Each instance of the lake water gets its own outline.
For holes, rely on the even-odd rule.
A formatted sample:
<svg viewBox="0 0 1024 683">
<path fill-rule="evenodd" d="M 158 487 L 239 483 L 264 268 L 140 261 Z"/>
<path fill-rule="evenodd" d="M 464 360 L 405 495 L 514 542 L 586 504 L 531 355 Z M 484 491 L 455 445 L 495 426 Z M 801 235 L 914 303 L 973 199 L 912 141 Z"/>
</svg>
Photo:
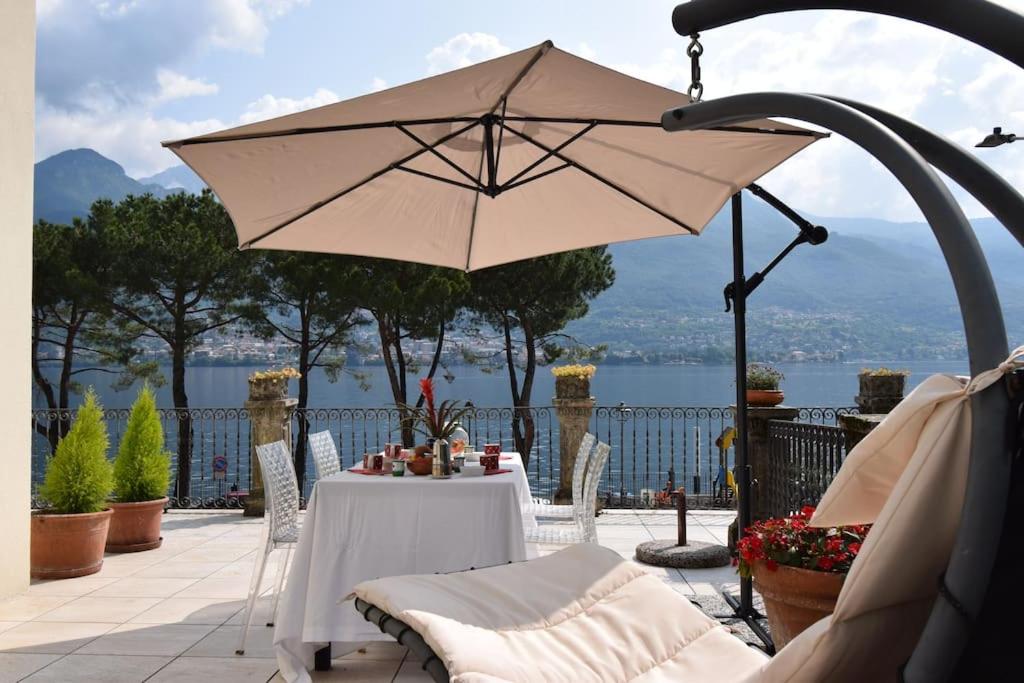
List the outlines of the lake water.
<svg viewBox="0 0 1024 683">
<path fill-rule="evenodd" d="M 592 392 L 599 405 L 617 405 L 620 401 L 632 406 L 726 406 L 735 401 L 732 366 L 692 365 L 640 366 L 604 365 L 599 367 L 592 384 Z M 783 386 L 787 404 L 798 406 L 852 406 L 857 389 L 857 373 L 866 362 L 848 363 L 784 363 L 777 366 L 785 375 Z M 357 407 L 388 406 L 393 403 L 384 367 L 374 366 L 356 368 L 366 375 L 371 388 L 364 391 L 353 377 L 345 376 L 330 384 L 322 370 L 315 369 L 310 388 L 310 407 Z M 187 388 L 190 405 L 194 407 L 240 407 L 246 399 L 248 374 L 264 366 L 237 366 L 233 367 L 192 367 L 187 370 Z M 438 397 L 469 400 L 479 407 L 507 406 L 511 404 L 507 373 L 486 374 L 474 366 L 452 367 L 453 382 L 449 383 L 438 376 Z M 885 365 L 909 370 L 908 390 L 932 373 L 967 373 L 967 361 L 871 362 L 871 366 Z M 88 372 L 75 377 L 82 385 L 93 385 L 106 408 L 129 407 L 136 390 L 114 391 L 108 374 Z M 554 392 L 554 379 L 548 368 L 538 368 L 532 405 L 549 405 Z M 172 407 L 170 387 L 164 386 L 158 390 L 158 404 L 162 407 Z M 417 397 L 417 376 L 409 375 L 410 401 Z M 36 407 L 44 407 L 37 391 L 34 400 Z M 293 380 L 292 395 L 297 390 Z"/>
</svg>

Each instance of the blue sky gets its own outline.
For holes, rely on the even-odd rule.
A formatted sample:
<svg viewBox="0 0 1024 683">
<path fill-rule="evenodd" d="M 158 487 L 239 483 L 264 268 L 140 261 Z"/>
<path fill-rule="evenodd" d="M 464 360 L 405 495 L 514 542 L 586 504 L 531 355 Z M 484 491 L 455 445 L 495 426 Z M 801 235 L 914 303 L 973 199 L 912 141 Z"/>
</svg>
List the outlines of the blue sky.
<svg viewBox="0 0 1024 683">
<path fill-rule="evenodd" d="M 133 177 L 151 174 L 177 162 L 158 142 L 287 113 L 410 81 L 552 39 L 563 49 L 668 87 L 684 91 L 690 77 L 684 39 L 673 32 L 669 16 L 676 2 L 634 1 L 480 3 L 456 1 L 359 3 L 340 0 L 38 0 L 37 157 L 42 158 L 71 147 L 91 147 L 122 164 Z M 850 13 L 816 12 L 766 17 L 706 33 L 704 66 L 705 98 L 765 89 L 824 92 L 865 100 L 918 121 L 964 144 L 973 144 L 995 124 L 1024 135 L 1024 75 L 1006 61 L 955 38 L 898 20 Z M 914 220 L 920 216 L 893 179 L 851 144 L 835 137 L 816 145 L 765 178 L 763 184 L 803 209 L 819 215 L 867 215 L 900 220 Z M 1016 185 L 1024 184 L 1024 143 L 980 152 Z M 1004 4 L 1024 11 L 1024 0 L 1005 0 Z M 983 215 L 981 209 L 967 202 L 968 214 Z"/>
</svg>

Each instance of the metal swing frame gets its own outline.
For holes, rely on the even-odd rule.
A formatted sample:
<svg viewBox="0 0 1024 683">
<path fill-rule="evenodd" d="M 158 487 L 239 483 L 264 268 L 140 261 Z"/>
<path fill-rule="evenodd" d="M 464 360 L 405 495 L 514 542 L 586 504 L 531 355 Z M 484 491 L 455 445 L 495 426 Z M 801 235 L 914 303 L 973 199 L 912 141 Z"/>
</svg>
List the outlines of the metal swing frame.
<svg viewBox="0 0 1024 683">
<path fill-rule="evenodd" d="M 971 154 L 916 125 L 866 104 L 840 98 L 782 93 L 753 93 L 693 104 L 666 112 L 662 120 L 667 131 L 692 130 L 768 116 L 787 117 L 829 128 L 858 144 L 886 166 L 908 190 L 932 227 L 952 276 L 965 326 L 972 375 L 999 365 L 1009 353 L 1005 328 L 994 283 L 979 244 L 961 209 L 930 165 L 946 173 L 990 210 L 1024 246 L 1024 200 L 1016 190 Z M 1019 373 L 972 397 L 971 455 L 967 488 L 959 528 L 949 566 L 939 580 L 939 596 L 912 657 L 899 673 L 904 680 L 936 681 L 948 679 L 973 653 L 965 652 L 985 605 L 996 556 L 1009 542 L 1009 528 L 1004 529 L 1010 486 L 1021 487 L 1019 470 L 1014 480 L 1012 468 L 1021 439 L 1021 379 Z M 937 27 L 987 47 L 1024 67 L 1024 17 L 984 0 L 948 4 L 916 0 L 893 3 L 882 0 L 774 0 L 694 0 L 675 9 L 672 22 L 678 33 L 697 39 L 699 31 L 770 13 L 808 9 L 846 9 L 888 14 Z M 737 424 L 745 425 L 745 295 L 742 253 L 742 215 L 737 197 L 733 201 L 734 267 L 734 312 L 736 328 Z M 750 479 L 746 435 L 741 428 L 736 443 L 741 530 L 750 519 L 749 501 Z M 754 626 L 759 615 L 753 610 L 749 580 L 742 582 L 740 601 L 731 601 L 738 615 Z"/>
</svg>

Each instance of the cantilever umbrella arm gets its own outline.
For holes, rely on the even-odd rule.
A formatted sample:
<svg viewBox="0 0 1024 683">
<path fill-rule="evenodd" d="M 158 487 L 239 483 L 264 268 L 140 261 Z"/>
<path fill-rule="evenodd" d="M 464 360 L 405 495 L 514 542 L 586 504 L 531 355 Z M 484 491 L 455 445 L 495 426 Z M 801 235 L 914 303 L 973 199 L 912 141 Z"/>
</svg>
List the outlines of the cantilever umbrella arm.
<svg viewBox="0 0 1024 683">
<path fill-rule="evenodd" d="M 754 93 L 698 103 L 664 112 L 662 124 L 669 131 L 689 130 L 765 116 L 785 117 L 824 126 L 855 142 L 888 168 L 910 193 L 936 235 L 954 282 L 965 327 L 972 376 L 997 366 L 1008 354 L 1006 332 L 995 286 L 983 254 L 969 223 L 941 180 L 920 155 L 900 137 L 857 109 L 822 97 L 783 93 Z M 934 681 L 949 678 L 965 645 L 971 624 L 981 610 L 1002 531 L 1014 447 L 1013 416 L 1006 383 L 999 383 L 973 395 L 968 482 L 960 523 L 948 569 L 941 579 L 943 586 L 918 645 L 903 672 L 904 680 Z M 738 462 L 744 436 L 742 432 L 736 455 Z M 742 380 L 737 366 L 737 385 Z"/>
</svg>

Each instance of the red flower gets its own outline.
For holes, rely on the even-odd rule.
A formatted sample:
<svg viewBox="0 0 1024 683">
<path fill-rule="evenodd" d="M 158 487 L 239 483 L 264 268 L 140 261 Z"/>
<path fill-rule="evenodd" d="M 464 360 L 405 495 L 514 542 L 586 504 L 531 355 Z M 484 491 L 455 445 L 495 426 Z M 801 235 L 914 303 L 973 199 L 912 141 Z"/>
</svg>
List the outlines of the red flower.
<svg viewBox="0 0 1024 683">
<path fill-rule="evenodd" d="M 778 565 L 777 561 L 768 558 L 765 562 L 766 568 L 770 571 L 776 571 L 779 565 Z"/>
<path fill-rule="evenodd" d="M 848 544 L 847 548 L 852 555 L 856 556 L 859 552 L 861 547 L 861 543 L 855 542 Z"/>
</svg>

